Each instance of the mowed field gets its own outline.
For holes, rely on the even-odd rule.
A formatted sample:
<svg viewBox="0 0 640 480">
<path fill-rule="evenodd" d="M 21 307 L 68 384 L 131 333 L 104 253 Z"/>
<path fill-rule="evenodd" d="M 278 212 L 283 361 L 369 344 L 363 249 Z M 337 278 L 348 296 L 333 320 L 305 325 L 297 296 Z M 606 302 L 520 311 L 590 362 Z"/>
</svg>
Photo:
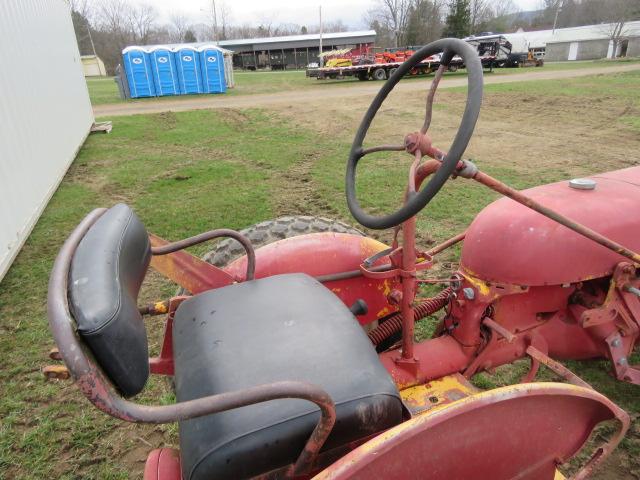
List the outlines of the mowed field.
<svg viewBox="0 0 640 480">
<path fill-rule="evenodd" d="M 44 382 L 41 372 L 53 343 L 46 320 L 46 294 L 48 277 L 55 255 L 69 232 L 92 208 L 124 202 L 132 206 L 149 230 L 173 241 L 216 227 L 239 229 L 259 221 L 291 214 L 320 215 L 353 223 L 344 200 L 344 168 L 351 140 L 370 99 L 361 96 L 340 101 L 315 101 L 257 109 L 222 109 L 114 117 L 112 134 L 89 137 L 0 288 L 0 479 L 80 478 L 113 479 L 141 478 L 145 457 L 152 448 L 177 445 L 177 426 L 138 426 L 116 421 L 93 409 L 71 382 Z M 486 86 L 482 114 L 466 154 L 483 170 L 518 188 L 640 164 L 640 71 L 607 75 L 605 69 L 598 76 Z M 635 423 L 620 448 L 594 478 L 605 479 L 637 479 L 640 475 L 640 387 L 617 382 L 608 374 L 606 361 L 568 362 L 569 367 L 632 414 Z M 465 179 L 450 181 L 418 218 L 418 242 L 424 247 L 460 232 L 496 195 Z M 372 213 L 387 212 L 398 207 L 411 158 L 406 155 L 379 154 L 367 158 L 359 168 L 359 196 Z M 420 128 L 429 78 L 411 80 L 416 90 L 392 93 L 370 130 L 369 145 L 400 142 L 405 134 Z M 464 87 L 438 92 L 431 131 L 435 144 L 446 150 L 454 136 L 465 101 Z M 526 368 L 525 362 L 474 377 L 476 385 L 489 388 L 516 381 Z M 169 404 L 175 400 L 167 380 L 153 376 L 138 402 Z M 141 303 L 171 296 L 176 287 L 151 272 L 141 295 Z M 264 89 L 307 88 L 303 85 L 282 86 L 278 74 L 250 77 Z M 158 319 L 148 321 L 152 354 L 158 352 L 162 321 Z M 439 259 L 436 268 L 445 271 L 455 267 L 457 249 Z M 421 339 L 429 334 L 433 322 L 425 321 L 417 330 Z M 389 240 L 389 232 L 369 233 L 382 240 Z M 541 372 L 538 379 L 558 379 L 548 372 Z M 242 94 L 242 80 L 239 74 L 236 95 Z M 595 441 L 608 433 L 606 428 L 597 432 Z M 91 85 L 93 99 L 99 96 Z M 204 253 L 206 246 L 194 251 Z M 631 361 L 640 362 L 638 354 Z"/>
</svg>

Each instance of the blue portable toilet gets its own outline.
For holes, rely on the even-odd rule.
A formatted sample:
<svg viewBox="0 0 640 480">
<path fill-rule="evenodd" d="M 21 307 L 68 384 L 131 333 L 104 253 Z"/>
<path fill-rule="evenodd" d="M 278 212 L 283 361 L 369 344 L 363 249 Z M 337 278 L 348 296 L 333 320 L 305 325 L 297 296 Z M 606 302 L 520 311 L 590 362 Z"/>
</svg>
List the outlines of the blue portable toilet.
<svg viewBox="0 0 640 480">
<path fill-rule="evenodd" d="M 132 98 L 147 97 L 156 96 L 155 86 L 154 84 L 151 64 L 148 52 L 144 48 L 132 46 L 134 47 L 127 47 L 122 51 L 123 57 L 123 63 L 130 92 Z"/>
<path fill-rule="evenodd" d="M 149 48 L 149 53 L 156 93 L 157 96 L 174 95 L 179 95 L 179 83 L 174 56 L 170 48 L 163 46 Z"/>
<path fill-rule="evenodd" d="M 200 56 L 196 50 L 190 46 L 179 46 L 174 49 L 175 62 L 179 80 L 179 90 L 181 94 L 193 94 L 204 93 L 204 88 L 202 76 Z"/>
<path fill-rule="evenodd" d="M 204 87 L 204 93 L 221 93 L 226 92 L 226 85 L 224 69 L 224 57 L 222 51 L 218 48 L 212 45 L 206 45 L 198 48 L 198 52 L 200 56 L 202 76 Z"/>
</svg>

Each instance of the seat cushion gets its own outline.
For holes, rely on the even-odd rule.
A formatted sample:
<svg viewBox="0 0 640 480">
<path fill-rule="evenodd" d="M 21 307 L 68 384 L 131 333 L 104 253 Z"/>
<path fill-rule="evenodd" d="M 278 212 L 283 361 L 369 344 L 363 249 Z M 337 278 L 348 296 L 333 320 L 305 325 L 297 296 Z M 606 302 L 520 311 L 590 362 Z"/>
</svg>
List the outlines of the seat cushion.
<svg viewBox="0 0 640 480">
<path fill-rule="evenodd" d="M 69 290 L 70 306 L 80 335 L 89 347 L 98 363 L 123 396 L 134 396 L 142 390 L 149 375 L 147 335 L 144 323 L 137 306 L 137 297 L 150 261 L 151 249 L 148 235 L 143 225 L 133 211 L 125 204 L 118 204 L 106 211 L 91 227 L 79 244 L 74 254 L 70 272 Z"/>
<path fill-rule="evenodd" d="M 389 374 L 380 363 L 371 343 L 353 315 L 335 295 L 311 277 L 303 274 L 286 274 L 234 285 L 200 294 L 182 303 L 176 313 L 173 330 L 176 393 L 179 402 L 278 381 L 293 380 L 309 382 L 320 386 L 330 394 L 336 405 L 337 421 L 324 449 L 332 448 L 388 428 L 402 421 L 402 404 L 397 390 Z M 285 399 L 261 403 L 180 423 L 180 443 L 184 479 L 236 479 L 247 478 L 295 462 L 319 417 L 319 407 L 305 400 Z"/>
</svg>

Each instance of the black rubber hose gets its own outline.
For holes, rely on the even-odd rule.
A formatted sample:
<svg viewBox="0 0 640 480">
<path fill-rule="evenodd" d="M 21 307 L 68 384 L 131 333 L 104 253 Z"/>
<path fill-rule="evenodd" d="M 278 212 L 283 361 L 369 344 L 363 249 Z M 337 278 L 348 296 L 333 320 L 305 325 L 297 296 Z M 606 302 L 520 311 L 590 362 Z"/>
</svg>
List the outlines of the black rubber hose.
<svg viewBox="0 0 640 480">
<path fill-rule="evenodd" d="M 348 207 L 355 219 L 365 227 L 373 229 L 387 229 L 398 225 L 415 215 L 427 205 L 451 175 L 462 156 L 469 142 L 477 120 L 482 102 L 483 80 L 482 65 L 474 49 L 467 43 L 459 39 L 445 38 L 431 43 L 422 48 L 401 65 L 398 69 L 384 84 L 367 111 L 358 129 L 349 155 L 346 174 L 346 192 Z M 422 190 L 412 197 L 397 211 L 389 215 L 379 217 L 367 214 L 361 207 L 356 197 L 355 181 L 357 164 L 362 157 L 362 144 L 373 119 L 385 99 L 401 78 L 425 58 L 443 51 L 442 62 L 447 65 L 456 53 L 461 56 L 466 66 L 468 82 L 467 102 L 460 125 L 453 142 L 441 166 Z"/>
</svg>

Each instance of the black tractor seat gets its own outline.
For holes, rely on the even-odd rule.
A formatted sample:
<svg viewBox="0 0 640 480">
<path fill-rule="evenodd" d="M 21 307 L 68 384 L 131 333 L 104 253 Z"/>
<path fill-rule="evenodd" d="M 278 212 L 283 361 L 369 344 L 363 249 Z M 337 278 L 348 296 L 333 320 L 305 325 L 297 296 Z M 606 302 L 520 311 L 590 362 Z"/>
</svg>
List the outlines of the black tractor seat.
<svg viewBox="0 0 640 480">
<path fill-rule="evenodd" d="M 328 391 L 336 405 L 337 421 L 324 449 L 329 449 L 384 430 L 402 422 L 402 404 L 395 384 L 380 362 L 368 338 L 351 312 L 335 295 L 314 279 L 304 274 L 286 274 L 234 285 L 203 293 L 183 302 L 174 318 L 173 339 L 177 401 L 183 401 L 278 381 L 297 380 L 315 384 Z M 295 462 L 319 418 L 319 408 L 305 400 L 287 399 L 266 402 L 179 423 L 183 476 L 184 480 L 248 478 Z"/>
<path fill-rule="evenodd" d="M 180 402 L 280 381 L 302 381 L 320 386 L 331 396 L 336 406 L 336 422 L 324 448 L 329 449 L 376 433 L 402 422 L 402 406 L 399 394 L 390 376 L 380 362 L 370 341 L 349 309 L 330 291 L 314 279 L 304 274 L 286 274 L 233 285 L 200 294 L 182 302 L 174 317 L 173 336 L 176 394 Z M 148 234 L 138 218 L 128 206 L 121 204 L 108 209 L 92 226 L 80 242 L 75 252 L 69 277 L 69 299 L 78 332 L 119 393 L 127 397 L 135 395 L 143 389 L 149 374 L 147 337 L 144 322 L 137 308 L 137 296 L 151 257 Z M 319 419 L 319 408 L 313 403 L 298 399 L 285 399 L 266 402 L 180 422 L 181 461 L 184 479 L 241 479 L 268 472 L 295 462 Z"/>
</svg>

